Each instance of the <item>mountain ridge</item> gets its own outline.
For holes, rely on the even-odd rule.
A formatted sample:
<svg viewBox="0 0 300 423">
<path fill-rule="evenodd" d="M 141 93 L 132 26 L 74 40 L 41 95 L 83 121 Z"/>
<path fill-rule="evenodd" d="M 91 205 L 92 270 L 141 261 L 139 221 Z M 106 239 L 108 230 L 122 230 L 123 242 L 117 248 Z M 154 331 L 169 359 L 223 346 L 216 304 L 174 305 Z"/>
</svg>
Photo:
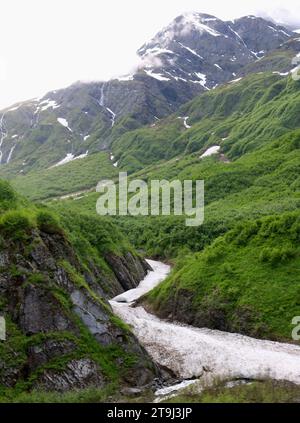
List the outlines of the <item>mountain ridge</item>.
<svg viewBox="0 0 300 423">
<path fill-rule="evenodd" d="M 179 107 L 199 94 L 235 78 L 248 66 L 252 66 L 259 70 L 260 62 L 265 63 L 266 59 L 262 59 L 262 51 L 267 53 L 279 48 L 296 35 L 287 29 L 260 18 L 249 17 L 241 18 L 229 23 L 209 15 L 194 13 L 177 17 L 172 23 L 138 50 L 142 64 L 135 73 L 124 78 L 89 83 L 77 82 L 66 88 L 49 92 L 44 97 L 16 104 L 3 110 L 0 114 L 0 148 L 1 168 L 12 163 L 11 174 L 26 174 L 34 170 L 46 169 L 76 159 L 81 159 L 100 151 L 109 151 L 113 142 L 125 133 L 148 124 L 152 124 L 176 111 Z M 267 66 L 282 70 L 281 63 L 277 66 L 267 60 Z M 284 64 L 284 70 L 287 65 L 287 59 Z"/>
</svg>

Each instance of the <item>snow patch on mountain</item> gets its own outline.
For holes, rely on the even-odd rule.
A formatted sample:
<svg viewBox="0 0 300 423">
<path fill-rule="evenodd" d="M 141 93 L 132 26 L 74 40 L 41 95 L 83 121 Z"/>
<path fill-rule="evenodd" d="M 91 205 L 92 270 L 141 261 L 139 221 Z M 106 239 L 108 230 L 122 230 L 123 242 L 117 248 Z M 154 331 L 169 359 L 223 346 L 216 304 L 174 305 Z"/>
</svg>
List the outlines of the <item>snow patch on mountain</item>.
<svg viewBox="0 0 300 423">
<path fill-rule="evenodd" d="M 244 78 L 241 77 L 239 78 L 234 79 L 230 81 L 228 82 L 230 83 L 236 83 L 242 80 Z"/>
<path fill-rule="evenodd" d="M 185 13 L 182 17 L 182 23 L 183 23 L 185 27 L 183 30 L 184 33 L 190 32 L 192 30 L 197 30 L 202 33 L 207 33 L 215 37 L 226 36 L 206 25 L 201 22 L 208 22 L 206 17 L 206 20 L 202 18 L 201 14 L 197 13 L 191 13 L 193 12 L 189 13 Z"/>
<path fill-rule="evenodd" d="M 130 81 L 134 80 L 134 74 L 127 74 L 129 75 L 119 76 L 112 79 L 117 80 L 122 82 L 123 81 Z"/>
<path fill-rule="evenodd" d="M 55 100 L 47 99 L 42 101 L 41 101 L 38 107 L 39 110 L 40 108 L 40 111 L 45 111 L 49 109 L 49 108 L 56 109 L 60 107 L 56 102 Z"/>
<path fill-rule="evenodd" d="M 67 153 L 67 155 L 60 161 L 54 165 L 49 168 L 50 169 L 63 165 L 64 165 L 70 162 L 75 160 L 82 159 L 88 156 L 88 151 L 86 151 L 86 153 L 81 154 L 77 156 L 73 156 L 75 155 L 71 153 Z"/>
<path fill-rule="evenodd" d="M 156 73 L 152 71 L 154 70 L 147 70 L 146 68 L 145 72 L 147 75 L 151 77 L 160 81 L 170 81 L 170 78 L 168 78 L 164 77 L 161 73 Z"/>
<path fill-rule="evenodd" d="M 183 120 L 184 127 L 187 129 L 189 129 L 193 126 L 190 126 L 187 122 L 189 118 L 189 116 L 183 117 L 179 116 L 178 119 Z"/>
<path fill-rule="evenodd" d="M 72 130 L 69 126 L 68 121 L 64 118 L 57 118 L 57 120 L 60 124 L 66 128 L 71 132 L 72 132 Z"/>
<path fill-rule="evenodd" d="M 199 157 L 202 158 L 209 157 L 213 155 L 218 154 L 219 151 L 221 147 L 219 146 L 213 146 L 209 148 Z"/>
<path fill-rule="evenodd" d="M 207 90 L 209 90 L 209 89 L 206 85 L 207 81 L 207 77 L 206 75 L 199 72 L 195 72 L 195 75 L 200 79 L 198 80 L 190 81 L 194 83 L 199 83 L 201 85 Z"/>
<path fill-rule="evenodd" d="M 204 58 L 200 55 L 194 50 L 185 45 L 180 42 L 177 43 L 181 46 L 181 47 L 185 49 L 191 53 L 195 56 L 201 59 L 202 59 Z"/>
<path fill-rule="evenodd" d="M 12 148 L 11 148 L 6 161 L 7 164 L 10 162 L 12 155 L 16 146 L 15 144 Z"/>
<path fill-rule="evenodd" d="M 223 70 L 222 67 L 217 64 L 214 64 L 214 66 L 221 70 Z"/>
<path fill-rule="evenodd" d="M 112 127 L 114 126 L 115 122 L 116 115 L 110 108 L 106 107 L 106 110 L 110 113 L 111 117 Z"/>
</svg>

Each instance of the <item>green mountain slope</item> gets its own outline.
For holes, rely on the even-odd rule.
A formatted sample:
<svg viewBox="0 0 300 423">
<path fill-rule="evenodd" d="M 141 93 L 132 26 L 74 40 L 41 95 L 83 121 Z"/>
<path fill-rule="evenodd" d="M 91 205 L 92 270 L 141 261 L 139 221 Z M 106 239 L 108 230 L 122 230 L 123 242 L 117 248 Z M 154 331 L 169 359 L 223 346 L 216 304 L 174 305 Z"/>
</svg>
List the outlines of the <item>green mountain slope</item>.
<svg viewBox="0 0 300 423">
<path fill-rule="evenodd" d="M 181 108 L 177 114 L 150 127 L 126 133 L 113 144 L 113 151 L 119 162 L 120 166 L 132 171 L 141 169 L 146 165 L 177 156 L 195 152 L 202 152 L 211 145 L 217 145 L 222 147 L 222 152 L 226 154 L 229 159 L 233 159 L 266 143 L 275 139 L 291 130 L 299 127 L 299 82 L 277 74 L 267 73 L 249 75 L 245 78 L 199 96 L 194 100 Z M 189 117 L 184 122 L 183 117 Z"/>
<path fill-rule="evenodd" d="M 14 178 L 14 166 L 3 169 L 1 175 L 9 179 L 16 190 L 23 195 L 32 200 L 42 200 L 80 192 L 94 188 L 101 179 L 113 178 L 118 175 L 118 170 L 113 165 L 108 153 L 103 152 L 90 155 L 84 158 L 72 161 L 66 164 L 44 170 L 27 172 L 27 174 L 20 174 Z"/>
<path fill-rule="evenodd" d="M 190 114 L 191 129 L 185 129 L 181 121 L 176 117 L 172 117 L 151 128 L 140 130 L 137 138 L 133 137 L 132 148 L 137 156 L 151 161 L 156 155 L 167 154 L 177 149 L 177 155 L 169 161 L 162 161 L 131 175 L 145 180 L 158 179 L 205 179 L 205 222 L 202 227 L 191 229 L 185 227 L 183 219 L 171 217 L 149 218 L 117 218 L 119 222 L 137 246 L 145 249 L 151 254 L 172 256 L 183 247 L 197 251 L 214 238 L 235 225 L 236 221 L 296 209 L 299 205 L 299 132 L 298 128 L 300 124 L 298 110 L 300 102 L 299 82 L 271 74 L 260 74 L 247 77 L 238 83 L 221 88 L 201 96 L 185 107 L 185 115 Z M 94 214 L 98 194 L 90 194 L 75 203 L 69 201 L 66 206 L 76 210 L 84 209 Z M 211 145 L 220 145 L 222 154 L 200 160 L 200 155 Z M 195 148 L 199 152 L 187 153 Z M 156 138 L 150 134 L 159 134 Z M 149 148 L 153 156 L 148 154 Z M 173 142 L 179 132 L 179 137 Z M 129 168 L 124 164 L 124 170 Z"/>
<path fill-rule="evenodd" d="M 299 211 L 239 224 L 231 231 L 217 240 L 202 252 L 188 257 L 179 265 L 168 279 L 150 293 L 147 300 L 153 310 L 162 316 L 197 326 L 242 333 L 257 337 L 291 340 L 292 319 L 300 314 L 300 215 Z"/>
<path fill-rule="evenodd" d="M 0 314 L 6 320 L 6 342 L 0 342 L 0 401 L 9 400 L 25 392 L 36 390 L 40 392 L 57 391 L 62 392 L 95 387 L 103 391 L 103 397 L 123 385 L 144 384 L 151 381 L 156 374 L 156 369 L 127 326 L 114 316 L 107 300 L 113 296 L 136 286 L 146 273 L 148 266 L 135 252 L 115 226 L 99 218 L 68 214 L 57 216 L 43 206 L 35 206 L 19 197 L 6 182 L 0 181 Z"/>
</svg>

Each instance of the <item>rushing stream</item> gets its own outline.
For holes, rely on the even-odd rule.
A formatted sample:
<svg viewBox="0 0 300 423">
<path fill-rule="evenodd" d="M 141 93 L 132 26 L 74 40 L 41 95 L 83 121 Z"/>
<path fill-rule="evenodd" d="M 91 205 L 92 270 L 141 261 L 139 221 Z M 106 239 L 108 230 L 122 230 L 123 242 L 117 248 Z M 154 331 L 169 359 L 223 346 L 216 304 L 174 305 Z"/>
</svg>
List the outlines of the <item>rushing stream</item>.
<svg viewBox="0 0 300 423">
<path fill-rule="evenodd" d="M 205 379 L 210 380 L 218 378 L 223 380 L 246 379 L 259 379 L 270 378 L 278 380 L 285 380 L 300 384 L 300 347 L 294 345 L 256 339 L 241 335 L 202 328 L 164 321 L 149 313 L 142 307 L 132 307 L 134 301 L 164 280 L 170 271 L 170 267 L 162 263 L 148 260 L 153 270 L 145 278 L 140 284 L 138 288 L 130 290 L 114 298 L 111 302 L 114 312 L 124 321 L 132 326 L 134 333 L 141 343 L 156 362 L 172 370 L 180 380 L 183 380 L 182 387 L 190 383 L 187 379 L 198 378 L 205 383 Z"/>
</svg>

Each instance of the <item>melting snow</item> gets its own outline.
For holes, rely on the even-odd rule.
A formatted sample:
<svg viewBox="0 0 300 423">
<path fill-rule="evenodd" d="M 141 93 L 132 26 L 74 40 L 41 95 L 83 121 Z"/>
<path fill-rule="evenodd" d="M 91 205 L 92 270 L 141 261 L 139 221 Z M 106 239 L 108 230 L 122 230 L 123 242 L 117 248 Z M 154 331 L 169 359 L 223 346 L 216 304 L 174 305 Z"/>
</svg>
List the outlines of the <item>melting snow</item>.
<svg viewBox="0 0 300 423">
<path fill-rule="evenodd" d="M 219 146 L 213 146 L 209 148 L 199 157 L 202 158 L 208 157 L 210 156 L 218 153 L 221 147 Z"/>
<path fill-rule="evenodd" d="M 151 48 L 147 49 L 143 56 L 148 55 L 154 55 L 167 54 L 171 54 L 175 55 L 176 54 L 172 51 L 164 48 L 157 47 L 153 47 L 155 48 Z"/>
<path fill-rule="evenodd" d="M 207 88 L 206 85 L 207 79 L 206 75 L 199 72 L 195 72 L 195 75 L 201 80 L 199 81 L 192 81 L 190 82 L 198 83 L 204 87 L 205 89 L 209 90 L 208 86 Z"/>
<path fill-rule="evenodd" d="M 60 161 L 54 165 L 49 168 L 49 169 L 54 168 L 59 166 L 64 165 L 70 162 L 78 159 L 82 159 L 88 156 L 88 151 L 85 151 L 87 152 L 77 156 L 75 156 L 71 153 L 69 153 Z"/>
<path fill-rule="evenodd" d="M 14 150 L 16 146 L 15 144 L 11 149 L 7 158 L 6 164 L 7 162 L 7 165 L 10 161 Z"/>
<path fill-rule="evenodd" d="M 189 119 L 189 116 L 185 117 L 184 118 L 184 126 L 188 129 L 192 128 L 191 127 L 191 126 L 187 124 L 187 120 Z"/>
<path fill-rule="evenodd" d="M 66 128 L 71 132 L 72 132 L 72 131 L 69 126 L 68 121 L 64 118 L 57 118 L 57 120 L 60 124 Z"/>
<path fill-rule="evenodd" d="M 187 120 L 189 119 L 189 116 L 185 117 L 178 117 L 178 119 L 183 119 L 183 122 L 186 129 L 190 129 L 191 127 L 191 126 L 187 124 Z"/>
<path fill-rule="evenodd" d="M 202 59 L 204 58 L 200 55 L 194 50 L 184 45 L 180 42 L 177 43 L 181 46 L 181 47 L 185 49 L 191 53 L 195 56 L 196 56 L 201 59 Z"/>
<path fill-rule="evenodd" d="M 221 70 L 223 70 L 218 64 L 214 64 L 214 66 Z"/>
<path fill-rule="evenodd" d="M 242 43 L 246 48 L 248 48 L 245 42 L 241 36 L 230 26 L 229 27 L 229 28 L 236 36 Z"/>
<path fill-rule="evenodd" d="M 285 76 L 289 75 L 289 72 L 282 73 L 278 71 L 274 71 L 271 73 L 276 74 L 277 74 L 281 76 Z"/>
<path fill-rule="evenodd" d="M 115 78 L 112 78 L 120 81 L 130 81 L 134 80 L 134 76 L 133 74 L 129 74 L 129 75 L 120 76 Z"/>
<path fill-rule="evenodd" d="M 235 83 L 240 81 L 241 79 L 242 81 L 242 77 L 229 81 L 229 83 Z"/>
<path fill-rule="evenodd" d="M 44 111 L 50 108 L 55 109 L 60 107 L 54 100 L 46 99 L 47 100 L 43 100 L 37 108 L 37 110 Z"/>
<path fill-rule="evenodd" d="M 111 115 L 112 128 L 114 126 L 115 122 L 116 115 L 110 108 L 106 107 L 106 109 Z"/>
<path fill-rule="evenodd" d="M 185 13 L 183 16 L 184 22 L 187 28 L 188 28 L 189 24 L 192 28 L 199 30 L 202 33 L 206 32 L 215 37 L 224 36 L 224 35 L 204 24 L 199 21 L 204 20 L 202 19 L 200 14 L 196 13 Z"/>
<path fill-rule="evenodd" d="M 172 370 L 181 379 L 202 378 L 204 382 L 205 378 L 204 368 L 208 369 L 212 378 L 229 379 L 257 379 L 270 378 L 278 380 L 285 380 L 300 384 L 300 346 L 256 339 L 241 335 L 202 328 L 198 328 L 182 324 L 168 323 L 145 311 L 143 307 L 132 307 L 132 301 L 144 294 L 165 279 L 170 269 L 167 265 L 158 262 L 148 261 L 153 269 L 136 289 L 125 292 L 110 302 L 115 313 L 128 324 L 132 326 L 134 333 L 141 343 L 156 362 Z M 187 386 L 187 381 L 184 381 L 183 387 Z"/>
<path fill-rule="evenodd" d="M 170 79 L 165 77 L 162 75 L 158 73 L 155 73 L 151 70 L 145 70 L 145 71 L 147 75 L 160 81 L 169 81 Z"/>
</svg>

